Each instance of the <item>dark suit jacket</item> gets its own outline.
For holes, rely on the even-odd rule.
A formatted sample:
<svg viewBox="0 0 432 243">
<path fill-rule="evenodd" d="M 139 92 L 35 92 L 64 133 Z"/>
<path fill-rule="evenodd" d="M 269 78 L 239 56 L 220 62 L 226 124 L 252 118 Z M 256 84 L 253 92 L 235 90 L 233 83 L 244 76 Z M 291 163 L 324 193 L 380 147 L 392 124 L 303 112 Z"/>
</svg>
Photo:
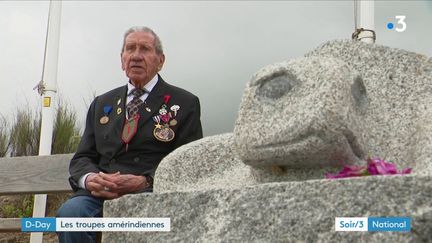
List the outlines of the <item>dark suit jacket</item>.
<svg viewBox="0 0 432 243">
<path fill-rule="evenodd" d="M 202 138 L 202 129 L 200 119 L 200 107 L 199 98 L 185 90 L 168 84 L 159 76 L 158 81 L 146 100 L 146 106 L 142 106 L 139 111 L 141 117 L 139 121 L 137 134 L 131 140 L 126 151 L 126 147 L 121 138 L 125 120 L 127 85 L 112 90 L 95 98 L 88 111 L 85 130 L 76 153 L 71 161 L 69 170 L 70 174 L 69 182 L 76 195 L 90 195 L 89 192 L 78 187 L 78 180 L 84 175 L 90 172 L 99 172 L 114 173 L 119 171 L 123 174 L 146 175 L 153 175 L 161 159 L 176 148 L 192 141 Z M 153 134 L 155 123 L 151 117 L 159 114 L 159 110 L 163 104 L 165 95 L 172 96 L 167 106 L 168 112 L 172 105 L 181 106 L 176 115 L 177 125 L 169 127 L 175 132 L 175 138 L 169 142 L 158 141 Z M 108 114 L 109 122 L 101 125 L 100 118 L 104 116 L 104 106 L 112 106 L 112 111 Z M 145 107 L 149 107 L 151 112 L 146 111 Z M 122 113 L 117 114 L 120 108 Z"/>
</svg>

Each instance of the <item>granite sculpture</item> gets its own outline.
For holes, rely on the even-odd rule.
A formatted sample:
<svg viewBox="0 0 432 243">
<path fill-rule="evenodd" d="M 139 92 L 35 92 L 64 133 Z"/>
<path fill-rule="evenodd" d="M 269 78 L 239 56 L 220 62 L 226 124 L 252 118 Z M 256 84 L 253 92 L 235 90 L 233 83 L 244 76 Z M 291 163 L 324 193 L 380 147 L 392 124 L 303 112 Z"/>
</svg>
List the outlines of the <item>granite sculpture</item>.
<svg viewBox="0 0 432 243">
<path fill-rule="evenodd" d="M 244 92 L 233 134 L 216 135 L 186 146 L 168 155 L 160 165 L 157 174 L 159 182 L 155 186 L 156 192 L 234 187 L 274 181 L 296 181 L 322 178 L 325 172 L 338 170 L 343 164 L 362 164 L 367 156 L 378 156 L 395 163 L 400 167 L 413 167 L 413 173 L 430 173 L 432 169 L 431 161 L 432 155 L 430 136 L 432 115 L 432 109 L 428 105 L 432 97 L 432 61 L 425 56 L 418 54 L 382 46 L 349 41 L 333 41 L 325 44 L 301 58 L 268 66 L 258 71 L 247 85 Z M 234 177 L 229 173 L 238 170 L 243 172 L 236 174 L 234 182 L 227 184 Z M 187 186 L 179 185 L 177 173 Z M 225 173 L 215 173 L 221 170 Z"/>
<path fill-rule="evenodd" d="M 431 182 L 432 134 L 432 69 L 432 59 L 420 54 L 378 45 L 346 40 L 325 43 L 303 57 L 289 61 L 268 66 L 257 72 L 246 86 L 233 133 L 222 134 L 205 138 L 183 146 L 169 154 L 160 164 L 155 175 L 154 195 L 131 195 L 105 204 L 109 216 L 168 216 L 177 228 L 165 235 L 154 233 L 148 235 L 148 241 L 164 241 L 193 240 L 209 242 L 232 241 L 260 242 L 265 241 L 325 241 L 362 239 L 375 242 L 416 241 L 426 240 L 431 233 L 432 211 L 428 205 L 432 198 Z M 414 230 L 409 234 L 383 233 L 349 235 L 334 231 L 334 218 L 345 216 L 408 216 L 412 218 Z M 324 172 L 338 170 L 343 164 L 360 164 L 369 155 L 375 155 L 395 163 L 400 167 L 413 167 L 413 174 L 401 176 L 377 176 L 338 180 L 324 180 Z M 121 239 L 138 239 L 135 233 L 117 235 Z M 115 242 L 106 237 L 106 242 Z"/>
</svg>

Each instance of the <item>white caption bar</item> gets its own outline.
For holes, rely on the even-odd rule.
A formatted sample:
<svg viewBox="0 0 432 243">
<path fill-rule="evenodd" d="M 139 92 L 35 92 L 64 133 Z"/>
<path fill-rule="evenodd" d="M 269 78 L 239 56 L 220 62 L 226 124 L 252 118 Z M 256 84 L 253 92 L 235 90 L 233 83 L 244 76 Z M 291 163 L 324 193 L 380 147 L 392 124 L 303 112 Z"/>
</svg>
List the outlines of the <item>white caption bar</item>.
<svg viewBox="0 0 432 243">
<path fill-rule="evenodd" d="M 93 231 L 170 231 L 170 218 L 56 218 L 56 231 L 74 231 L 78 232 Z"/>
<path fill-rule="evenodd" d="M 368 218 L 366 217 L 336 217 L 335 220 L 335 231 L 368 231 Z"/>
</svg>

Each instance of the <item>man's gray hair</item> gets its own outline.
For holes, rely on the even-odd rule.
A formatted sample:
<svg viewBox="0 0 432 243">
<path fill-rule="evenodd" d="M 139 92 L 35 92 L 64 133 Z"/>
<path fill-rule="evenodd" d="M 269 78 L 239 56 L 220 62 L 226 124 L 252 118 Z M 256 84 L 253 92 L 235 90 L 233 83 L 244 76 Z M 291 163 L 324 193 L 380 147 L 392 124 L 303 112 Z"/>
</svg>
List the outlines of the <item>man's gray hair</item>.
<svg viewBox="0 0 432 243">
<path fill-rule="evenodd" d="M 125 32 L 123 40 L 123 44 L 121 52 L 122 54 L 124 49 L 126 39 L 129 34 L 136 32 L 144 32 L 152 34 L 154 37 L 154 42 L 156 53 L 161 54 L 163 54 L 163 50 L 161 41 L 158 35 L 151 29 L 147 27 L 143 26 L 137 26 L 129 28 L 126 32 Z"/>
</svg>

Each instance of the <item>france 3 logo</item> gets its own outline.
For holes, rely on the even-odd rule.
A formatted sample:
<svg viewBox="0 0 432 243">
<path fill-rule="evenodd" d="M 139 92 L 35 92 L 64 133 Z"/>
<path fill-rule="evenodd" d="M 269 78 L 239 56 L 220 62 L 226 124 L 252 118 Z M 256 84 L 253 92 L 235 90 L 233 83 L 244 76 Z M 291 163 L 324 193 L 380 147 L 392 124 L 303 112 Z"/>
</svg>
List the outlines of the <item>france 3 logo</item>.
<svg viewBox="0 0 432 243">
<path fill-rule="evenodd" d="M 396 16 L 395 17 L 397 23 L 395 24 L 391 22 L 387 23 L 387 28 L 390 30 L 394 29 L 395 31 L 400 32 L 404 32 L 406 30 L 407 26 L 406 21 L 405 23 L 406 16 L 400 15 Z"/>
</svg>

